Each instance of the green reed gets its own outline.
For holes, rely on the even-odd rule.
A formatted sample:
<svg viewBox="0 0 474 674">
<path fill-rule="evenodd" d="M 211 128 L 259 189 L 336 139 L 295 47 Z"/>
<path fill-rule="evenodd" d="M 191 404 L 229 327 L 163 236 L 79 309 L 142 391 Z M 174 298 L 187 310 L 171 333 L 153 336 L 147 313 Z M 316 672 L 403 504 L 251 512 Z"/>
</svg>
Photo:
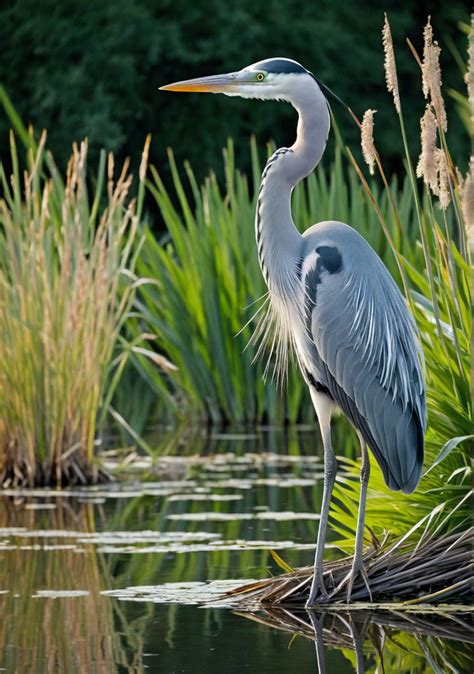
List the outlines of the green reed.
<svg viewBox="0 0 474 674">
<path fill-rule="evenodd" d="M 30 134 L 24 171 L 11 134 L 11 176 L 7 177 L 4 164 L 0 165 L 0 376 L 0 486 L 92 481 L 98 477 L 98 469 L 93 463 L 94 447 L 98 429 L 107 411 L 127 354 L 139 343 L 126 344 L 120 334 L 133 302 L 136 284 L 133 270 L 139 245 L 138 223 L 144 188 L 144 166 L 142 167 L 138 201 L 129 197 L 131 179 L 126 166 L 116 175 L 112 156 L 102 153 L 93 191 L 89 189 L 86 177 L 87 142 L 75 147 L 67 169 L 67 178 L 63 179 L 45 147 L 46 135 L 37 144 Z"/>
<path fill-rule="evenodd" d="M 469 445 L 472 441 L 472 405 L 470 393 L 471 326 L 470 255 L 467 245 L 467 228 L 469 224 L 462 216 L 468 210 L 462 202 L 466 197 L 451 158 L 444 130 L 444 105 L 440 91 L 440 72 L 435 66 L 439 46 L 432 41 L 430 24 L 425 29 L 425 44 L 423 61 L 411 47 L 421 68 L 426 90 L 427 104 L 434 113 L 438 146 L 427 147 L 422 141 L 421 155 L 429 161 L 420 162 L 419 166 L 435 166 L 435 185 L 429 189 L 426 172 L 418 170 L 418 174 L 425 182 L 422 200 L 420 185 L 416 180 L 413 162 L 414 150 L 408 146 L 402 108 L 399 99 L 393 47 L 387 21 L 383 32 L 390 38 L 385 40 L 387 80 L 392 86 L 405 156 L 406 176 L 416 208 L 418 260 L 414 260 L 411 253 L 390 242 L 408 293 L 407 298 L 418 327 L 424 353 L 427 389 L 428 424 L 425 447 L 425 471 L 416 493 L 410 496 L 391 492 L 386 486 L 380 469 L 373 460 L 366 520 L 368 541 L 387 532 L 402 536 L 412 527 L 418 527 L 418 535 L 435 535 L 446 529 L 464 529 L 469 525 L 471 476 Z M 342 536 L 341 545 L 350 551 L 353 547 L 357 508 L 359 500 L 359 485 L 354 479 L 343 479 L 336 487 L 337 500 L 332 511 L 334 526 Z M 369 202 L 378 204 L 378 199 L 363 176 L 361 169 L 352 157 Z M 378 167 L 382 185 L 385 181 L 382 163 L 374 144 L 374 159 Z M 392 227 L 379 212 L 382 227 L 391 235 Z M 398 200 L 393 199 L 393 209 L 402 223 L 404 218 L 398 211 Z M 353 477 L 359 474 L 359 462 L 352 462 Z"/>
</svg>

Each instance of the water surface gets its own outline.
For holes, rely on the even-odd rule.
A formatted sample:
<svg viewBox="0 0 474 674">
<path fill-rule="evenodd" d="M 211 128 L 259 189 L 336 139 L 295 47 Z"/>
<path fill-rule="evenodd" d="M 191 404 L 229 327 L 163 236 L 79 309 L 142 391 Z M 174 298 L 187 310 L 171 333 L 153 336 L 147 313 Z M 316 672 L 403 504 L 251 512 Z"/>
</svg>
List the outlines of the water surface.
<svg viewBox="0 0 474 674">
<path fill-rule="evenodd" d="M 382 661 L 386 672 L 471 672 L 464 616 L 442 620 L 427 616 L 412 616 L 406 624 L 395 616 L 309 613 L 244 614 L 224 608 L 204 608 L 191 604 L 161 603 L 173 600 L 173 587 L 156 588 L 168 583 L 185 583 L 266 577 L 279 571 L 269 551 L 273 549 L 293 567 L 312 562 L 321 492 L 322 463 L 315 444 L 316 431 L 306 431 L 288 438 L 281 434 L 267 433 L 214 437 L 210 443 L 196 440 L 168 454 L 152 464 L 148 457 L 137 457 L 122 468 L 123 481 L 117 485 L 63 491 L 6 492 L 0 507 L 0 671 L 34 673 L 54 672 L 79 673 L 159 672 L 163 673 L 262 672 L 382 672 Z M 117 467 L 118 459 L 110 456 L 110 468 Z"/>
</svg>

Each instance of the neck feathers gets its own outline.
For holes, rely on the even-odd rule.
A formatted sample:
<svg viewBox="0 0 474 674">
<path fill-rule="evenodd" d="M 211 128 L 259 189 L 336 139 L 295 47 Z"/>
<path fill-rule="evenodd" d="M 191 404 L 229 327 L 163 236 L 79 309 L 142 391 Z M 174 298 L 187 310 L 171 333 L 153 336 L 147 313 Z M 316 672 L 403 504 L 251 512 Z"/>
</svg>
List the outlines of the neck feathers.
<svg viewBox="0 0 474 674">
<path fill-rule="evenodd" d="M 256 236 L 258 255 L 265 280 L 270 290 L 276 292 L 284 291 L 280 284 L 298 263 L 302 238 L 293 221 L 291 213 L 291 194 L 295 185 L 312 172 L 322 157 L 327 141 L 330 125 L 330 121 L 327 103 L 316 82 L 311 80 L 306 87 L 295 93 L 293 97 L 288 99 L 298 112 L 297 139 L 291 148 L 280 148 L 269 159 L 264 169 L 257 202 L 256 221 Z"/>
<path fill-rule="evenodd" d="M 268 310 L 259 323 L 253 339 L 270 343 L 270 355 L 276 350 L 276 368 L 277 378 L 282 378 L 286 372 L 288 353 L 292 343 L 292 333 L 291 326 L 299 305 L 300 282 L 299 277 L 303 239 L 295 225 L 291 213 L 291 194 L 295 185 L 312 172 L 322 157 L 328 137 L 330 122 L 327 103 L 315 80 L 289 100 L 299 113 L 296 141 L 291 148 L 280 148 L 269 159 L 263 171 L 256 212 L 256 238 L 259 261 L 269 292 Z"/>
</svg>

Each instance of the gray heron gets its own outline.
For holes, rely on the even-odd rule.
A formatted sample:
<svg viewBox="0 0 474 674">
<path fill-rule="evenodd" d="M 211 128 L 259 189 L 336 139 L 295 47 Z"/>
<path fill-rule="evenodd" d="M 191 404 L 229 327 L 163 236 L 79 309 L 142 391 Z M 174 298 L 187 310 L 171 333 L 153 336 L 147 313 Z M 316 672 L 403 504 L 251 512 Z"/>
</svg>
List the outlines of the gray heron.
<svg viewBox="0 0 474 674">
<path fill-rule="evenodd" d="M 421 350 L 414 322 L 401 293 L 386 267 L 365 239 L 352 227 L 337 221 L 326 221 L 315 224 L 301 234 L 293 222 L 291 211 L 291 195 L 295 186 L 315 169 L 324 152 L 330 129 L 330 111 L 325 93 L 332 93 L 298 62 L 285 58 L 273 58 L 255 63 L 237 72 L 176 82 L 160 89 L 181 92 L 208 92 L 248 98 L 289 102 L 298 112 L 297 136 L 293 146 L 276 150 L 264 168 L 256 208 L 256 242 L 261 269 L 269 291 L 269 309 L 262 332 L 268 336 L 269 326 L 274 328 L 272 341 L 277 353 L 277 365 L 285 369 L 289 348 L 294 350 L 303 377 L 309 389 L 319 423 L 324 449 L 324 478 L 322 504 L 315 551 L 314 569 L 307 607 L 329 598 L 323 578 L 323 558 L 331 496 L 336 476 L 337 464 L 331 438 L 331 417 L 336 410 L 344 413 L 357 433 L 361 448 L 360 499 L 352 570 L 346 580 L 350 599 L 354 579 L 359 572 L 368 586 L 368 580 L 363 561 L 363 537 L 370 464 L 367 445 L 377 460 L 389 488 L 409 494 L 417 487 L 422 469 L 426 423 L 425 392 Z"/>
</svg>

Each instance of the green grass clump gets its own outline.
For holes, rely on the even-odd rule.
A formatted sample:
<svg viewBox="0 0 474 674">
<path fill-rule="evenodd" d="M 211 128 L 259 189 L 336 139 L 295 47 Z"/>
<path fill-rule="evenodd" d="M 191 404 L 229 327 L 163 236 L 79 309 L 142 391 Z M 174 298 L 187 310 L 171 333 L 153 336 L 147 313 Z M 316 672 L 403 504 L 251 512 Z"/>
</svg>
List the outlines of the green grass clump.
<svg viewBox="0 0 474 674">
<path fill-rule="evenodd" d="M 97 428 L 108 407 L 127 350 L 118 351 L 120 332 L 134 298 L 133 268 L 138 226 L 137 202 L 128 198 L 131 179 L 125 166 L 118 178 L 114 177 L 113 157 L 102 155 L 94 193 L 90 195 L 86 179 L 87 143 L 75 148 L 67 169 L 67 179 L 63 181 L 50 154 L 45 151 L 45 134 L 38 146 L 30 136 L 25 170 L 22 176 L 13 134 L 11 144 L 12 176 L 8 179 L 0 164 L 0 485 L 56 484 L 94 481 L 99 475 L 92 459 Z"/>
</svg>

